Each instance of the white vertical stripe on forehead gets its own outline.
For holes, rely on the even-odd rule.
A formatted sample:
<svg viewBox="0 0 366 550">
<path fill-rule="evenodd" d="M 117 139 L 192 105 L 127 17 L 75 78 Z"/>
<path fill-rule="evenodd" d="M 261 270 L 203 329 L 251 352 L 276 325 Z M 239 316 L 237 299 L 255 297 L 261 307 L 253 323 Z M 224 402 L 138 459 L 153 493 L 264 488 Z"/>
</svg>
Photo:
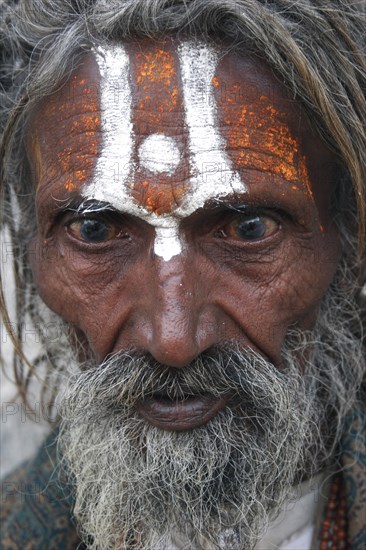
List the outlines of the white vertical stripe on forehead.
<svg viewBox="0 0 366 550">
<path fill-rule="evenodd" d="M 232 165 L 225 151 L 225 143 L 218 129 L 217 111 L 212 82 L 217 64 L 218 56 L 214 48 L 206 45 L 188 41 L 182 43 L 179 47 L 179 54 L 185 109 L 185 118 L 188 129 L 191 164 L 193 175 L 191 179 L 191 190 L 187 195 L 179 211 L 188 215 L 204 205 L 207 200 L 237 192 L 243 193 L 247 190 L 238 173 L 232 169 Z"/>
<path fill-rule="evenodd" d="M 100 46 L 94 50 L 101 77 L 101 116 L 102 138 L 102 151 L 97 161 L 93 182 L 87 188 L 87 197 L 110 202 L 117 208 L 124 206 L 127 197 L 131 199 L 127 183 L 131 180 L 133 168 L 132 158 L 133 146 L 133 135 L 131 117 L 132 100 L 129 79 L 129 59 L 124 47 L 119 45 L 104 48 Z"/>
</svg>

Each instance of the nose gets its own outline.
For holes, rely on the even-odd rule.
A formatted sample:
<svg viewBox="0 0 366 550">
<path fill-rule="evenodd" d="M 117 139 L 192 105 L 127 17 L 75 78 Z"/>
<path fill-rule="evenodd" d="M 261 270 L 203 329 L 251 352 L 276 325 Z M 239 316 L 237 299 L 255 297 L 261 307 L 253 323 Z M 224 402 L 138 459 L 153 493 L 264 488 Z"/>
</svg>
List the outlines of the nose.
<svg viewBox="0 0 366 550">
<path fill-rule="evenodd" d="M 188 364 L 202 352 L 218 342 L 219 311 L 206 299 L 208 295 L 203 289 L 203 284 L 191 261 L 178 257 L 166 262 L 161 259 L 156 259 L 154 268 L 150 283 L 147 287 L 142 301 L 143 307 L 139 308 L 134 324 L 135 330 L 134 337 L 137 347 L 141 350 L 149 353 L 160 363 L 173 367 L 183 367 Z"/>
</svg>

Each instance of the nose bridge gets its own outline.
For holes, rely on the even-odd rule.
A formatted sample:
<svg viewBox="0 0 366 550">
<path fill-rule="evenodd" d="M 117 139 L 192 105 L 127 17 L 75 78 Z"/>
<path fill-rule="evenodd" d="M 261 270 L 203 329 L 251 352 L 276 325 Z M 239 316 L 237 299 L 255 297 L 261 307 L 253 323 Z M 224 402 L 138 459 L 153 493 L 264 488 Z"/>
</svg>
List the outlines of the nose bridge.
<svg viewBox="0 0 366 550">
<path fill-rule="evenodd" d="M 154 354 L 159 354 L 164 361 L 178 365 L 188 363 L 197 353 L 197 328 L 200 306 L 194 291 L 194 277 L 192 277 L 192 267 L 189 262 L 181 256 L 168 262 L 158 259 L 156 261 L 156 299 L 151 302 L 152 341 L 151 343 Z"/>
<path fill-rule="evenodd" d="M 182 367 L 190 362 L 211 343 L 199 339 L 201 318 L 205 302 L 199 297 L 200 291 L 194 275 L 194 266 L 184 255 L 180 255 L 168 262 L 156 257 L 155 261 L 154 278 L 151 285 L 150 291 L 146 296 L 146 305 L 145 309 L 150 328 L 148 339 L 146 346 L 148 351 L 160 362 L 171 366 Z"/>
</svg>

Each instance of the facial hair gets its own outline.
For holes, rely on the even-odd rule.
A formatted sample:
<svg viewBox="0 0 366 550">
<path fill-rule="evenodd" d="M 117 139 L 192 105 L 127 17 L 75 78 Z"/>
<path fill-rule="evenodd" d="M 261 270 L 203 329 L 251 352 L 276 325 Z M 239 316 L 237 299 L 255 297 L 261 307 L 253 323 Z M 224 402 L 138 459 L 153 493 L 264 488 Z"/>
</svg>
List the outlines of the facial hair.
<svg viewBox="0 0 366 550">
<path fill-rule="evenodd" d="M 275 366 L 252 350 L 241 350 L 234 344 L 209 350 L 183 369 L 170 368 L 156 362 L 150 355 L 118 353 L 99 365 L 89 365 L 70 378 L 62 403 L 59 444 L 66 470 L 75 493 L 75 513 L 83 539 L 89 549 L 172 549 L 175 539 L 179 539 L 178 548 L 241 550 L 252 549 L 271 520 L 276 516 L 297 483 L 319 471 L 333 454 L 341 434 L 344 417 L 354 401 L 364 370 L 360 341 L 353 338 L 339 302 L 330 294 L 319 315 L 317 326 L 312 332 L 291 331 L 287 336 L 280 366 Z M 183 399 L 189 394 L 233 395 L 229 405 L 204 426 L 185 432 L 166 431 L 151 426 L 137 415 L 136 406 L 139 400 L 163 393 L 174 399 Z"/>
</svg>

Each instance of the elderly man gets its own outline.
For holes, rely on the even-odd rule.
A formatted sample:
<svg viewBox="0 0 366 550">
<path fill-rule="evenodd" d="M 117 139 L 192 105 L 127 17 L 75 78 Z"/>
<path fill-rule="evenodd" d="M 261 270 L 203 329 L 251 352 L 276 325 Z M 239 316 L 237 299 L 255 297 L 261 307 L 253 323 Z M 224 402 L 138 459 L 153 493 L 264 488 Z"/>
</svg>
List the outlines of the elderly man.
<svg viewBox="0 0 366 550">
<path fill-rule="evenodd" d="M 365 216 L 365 65 L 361 48 L 364 26 L 361 1 L 223 0 L 77 0 L 22 0 L 5 6 L 2 77 L 6 107 L 3 118 L 2 162 L 3 223 L 9 228 L 14 243 L 19 317 L 30 314 L 43 342 L 45 355 L 35 363 L 47 363 L 44 390 L 59 393 L 57 426 L 37 457 L 7 479 L 2 542 L 4 548 L 176 549 L 365 548 L 365 471 L 363 378 L 365 374 L 361 311 Z M 17 350 L 16 371 L 20 392 L 26 398 L 27 383 L 38 367 L 29 365 L 2 302 L 3 313 Z"/>
</svg>

